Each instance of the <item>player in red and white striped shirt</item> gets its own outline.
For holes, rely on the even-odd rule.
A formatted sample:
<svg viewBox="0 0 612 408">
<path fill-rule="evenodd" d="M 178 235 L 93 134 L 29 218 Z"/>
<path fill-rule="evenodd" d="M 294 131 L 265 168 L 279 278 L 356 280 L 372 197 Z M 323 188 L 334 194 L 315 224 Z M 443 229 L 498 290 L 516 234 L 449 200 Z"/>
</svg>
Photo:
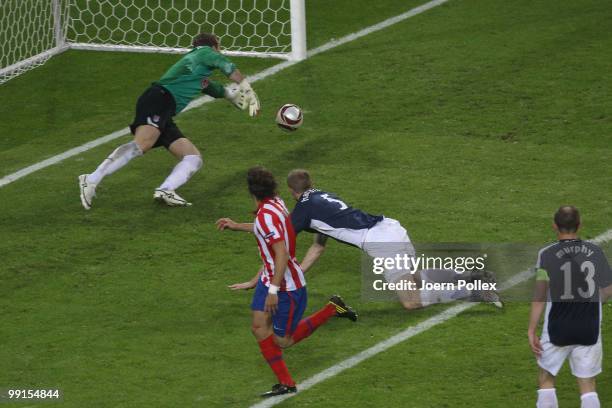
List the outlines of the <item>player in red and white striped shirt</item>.
<svg viewBox="0 0 612 408">
<path fill-rule="evenodd" d="M 304 276 L 301 268 L 295 257 L 295 234 L 292 225 L 288 216 L 288 211 L 283 201 L 278 197 L 267 198 L 258 203 L 258 209 L 253 229 L 258 245 L 263 264 L 263 270 L 260 276 L 261 281 L 268 287 L 273 278 L 274 272 L 274 263 L 275 251 L 272 245 L 277 242 L 283 242 L 286 250 L 289 256 L 288 263 L 280 286 L 280 290 L 291 291 L 302 288 L 306 284 Z"/>
<path fill-rule="evenodd" d="M 295 257 L 295 235 L 288 211 L 276 192 L 277 184 L 271 172 L 260 166 L 249 169 L 247 176 L 249 191 L 257 202 L 257 211 L 254 223 L 237 223 L 227 217 L 217 221 L 218 230 L 227 229 L 254 233 L 263 263 L 251 306 L 253 317 L 252 331 L 258 342 L 262 354 L 278 378 L 279 383 L 273 386 L 271 391 L 261 394 L 265 397 L 297 392 L 297 388 L 283 360 L 282 349 L 291 346 L 312 334 L 316 328 L 325 323 L 333 316 L 344 317 L 356 321 L 358 315 L 337 296 L 333 296 L 325 307 L 302 320 L 307 303 L 306 282 L 301 268 Z"/>
</svg>

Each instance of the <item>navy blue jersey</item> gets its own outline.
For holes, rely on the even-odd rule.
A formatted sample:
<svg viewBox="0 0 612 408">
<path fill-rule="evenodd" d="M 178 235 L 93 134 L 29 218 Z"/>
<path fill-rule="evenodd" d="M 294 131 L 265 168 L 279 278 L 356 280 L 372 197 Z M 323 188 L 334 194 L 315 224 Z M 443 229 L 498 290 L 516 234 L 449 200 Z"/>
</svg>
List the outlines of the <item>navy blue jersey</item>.
<svg viewBox="0 0 612 408">
<path fill-rule="evenodd" d="M 548 332 L 552 343 L 558 346 L 577 345 L 592 345 L 596 343 L 599 337 L 601 320 L 600 289 L 612 285 L 612 273 L 604 253 L 598 246 L 593 243 L 577 239 L 559 241 L 542 249 L 539 253 L 537 267 L 537 280 L 548 282 L 548 300 L 545 319 L 545 328 Z"/>
<path fill-rule="evenodd" d="M 334 194 L 315 189 L 310 189 L 303 193 L 291 214 L 292 223 L 296 234 L 304 230 L 310 232 L 317 232 L 331 237 L 339 241 L 356 246 L 361 247 L 368 229 L 372 227 L 385 217 L 371 215 L 348 205 Z"/>
</svg>

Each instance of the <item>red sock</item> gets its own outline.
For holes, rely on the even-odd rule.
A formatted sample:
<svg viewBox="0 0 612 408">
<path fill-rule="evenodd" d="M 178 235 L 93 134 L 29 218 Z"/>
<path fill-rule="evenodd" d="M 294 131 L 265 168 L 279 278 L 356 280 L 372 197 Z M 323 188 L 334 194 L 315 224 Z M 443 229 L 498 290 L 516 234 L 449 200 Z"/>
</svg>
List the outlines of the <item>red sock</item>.
<svg viewBox="0 0 612 408">
<path fill-rule="evenodd" d="M 309 336 L 320 326 L 328 321 L 328 319 L 336 314 L 336 310 L 335 306 L 331 304 L 327 304 L 325 307 L 300 321 L 297 327 L 292 336 L 293 341 L 294 339 L 294 344 L 300 341 Z"/>
<path fill-rule="evenodd" d="M 268 363 L 278 379 L 279 383 L 291 386 L 296 386 L 284 362 L 281 349 L 274 341 L 274 336 L 272 335 L 263 340 L 258 342 L 262 355 Z"/>
</svg>

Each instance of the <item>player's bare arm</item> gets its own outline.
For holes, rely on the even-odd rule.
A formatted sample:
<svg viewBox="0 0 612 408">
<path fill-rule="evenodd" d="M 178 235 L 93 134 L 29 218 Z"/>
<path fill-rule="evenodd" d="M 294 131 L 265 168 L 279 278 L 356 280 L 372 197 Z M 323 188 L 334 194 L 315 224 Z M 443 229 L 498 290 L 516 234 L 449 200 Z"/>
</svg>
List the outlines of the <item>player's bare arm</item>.
<svg viewBox="0 0 612 408">
<path fill-rule="evenodd" d="M 537 281 L 534 296 L 534 300 L 532 301 L 528 331 L 528 337 L 530 346 L 533 353 L 538 357 L 542 354 L 542 349 L 539 338 L 537 334 L 537 329 L 546 304 L 545 302 L 548 285 L 547 281 Z"/>
<path fill-rule="evenodd" d="M 612 297 L 612 285 L 610 285 L 606 287 L 601 289 L 600 294 L 602 303 L 604 303 L 611 299 Z"/>
<path fill-rule="evenodd" d="M 271 282 L 265 304 L 265 311 L 273 314 L 276 312 L 278 304 L 278 297 L 277 293 L 283 280 L 289 259 L 289 255 L 286 247 L 284 241 L 280 241 L 273 244 L 272 248 L 275 254 L 274 257 L 274 275 Z"/>
<path fill-rule="evenodd" d="M 216 221 L 216 226 L 219 231 L 223 231 L 227 229 L 234 231 L 250 232 L 251 234 L 253 231 L 253 223 L 238 223 L 229 218 L 222 218 Z"/>
<path fill-rule="evenodd" d="M 238 84 L 240 84 L 245 78 L 239 69 L 235 69 L 229 76 L 228 78 L 232 81 Z"/>
<path fill-rule="evenodd" d="M 537 328 L 541 317 L 545 307 L 545 302 L 532 302 L 530 317 L 530 321 L 528 331 L 528 338 L 531 349 L 535 356 L 538 357 L 542 354 L 542 349 L 539 338 L 537 334 Z"/>
<path fill-rule="evenodd" d="M 244 282 L 240 283 L 236 283 L 228 286 L 231 290 L 249 290 L 255 288 L 259 280 L 262 269 L 260 269 L 257 273 L 251 280 Z"/>
<path fill-rule="evenodd" d="M 328 237 L 322 234 L 318 233 L 314 235 L 313 244 L 309 248 L 302 261 L 300 264 L 302 268 L 303 272 L 305 272 L 311 268 L 325 251 L 325 247 Z"/>
</svg>

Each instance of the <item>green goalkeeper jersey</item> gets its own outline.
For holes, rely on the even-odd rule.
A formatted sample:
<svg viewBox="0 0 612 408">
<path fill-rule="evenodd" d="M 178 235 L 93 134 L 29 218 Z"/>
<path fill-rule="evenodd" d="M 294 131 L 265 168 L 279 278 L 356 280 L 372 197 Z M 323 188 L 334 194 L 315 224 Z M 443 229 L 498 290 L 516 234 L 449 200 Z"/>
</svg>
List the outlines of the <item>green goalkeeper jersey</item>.
<svg viewBox="0 0 612 408">
<path fill-rule="evenodd" d="M 218 69 L 228 77 L 235 70 L 236 66 L 220 53 L 208 46 L 201 46 L 195 48 L 184 56 L 165 73 L 160 80 L 154 83 L 165 87 L 173 96 L 176 103 L 176 114 L 183 110 L 189 102 L 201 93 L 203 89 L 208 87 L 210 82 L 208 78 L 214 69 Z"/>
</svg>

